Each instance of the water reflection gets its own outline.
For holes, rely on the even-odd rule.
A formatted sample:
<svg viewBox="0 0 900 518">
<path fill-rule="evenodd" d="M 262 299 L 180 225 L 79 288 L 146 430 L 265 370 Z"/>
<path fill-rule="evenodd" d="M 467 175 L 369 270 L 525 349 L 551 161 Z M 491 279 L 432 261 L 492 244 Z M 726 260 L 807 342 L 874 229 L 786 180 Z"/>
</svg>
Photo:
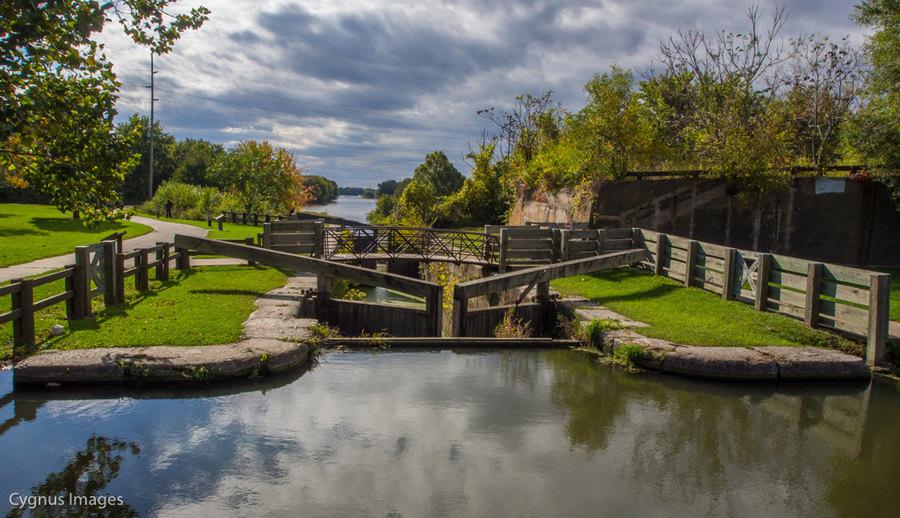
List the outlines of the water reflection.
<svg viewBox="0 0 900 518">
<path fill-rule="evenodd" d="M 26 491 L 10 493 L 9 502 L 13 507 L 5 516 L 10 517 L 32 516 L 41 517 L 90 517 L 97 516 L 120 517 L 136 517 L 140 514 L 119 495 L 112 495 L 104 490 L 118 476 L 124 460 L 122 453 L 138 456 L 141 450 L 136 443 L 123 441 L 100 436 L 91 436 L 84 447 L 73 454 L 67 464 L 59 471 L 49 474 L 43 482 Z"/>
<path fill-rule="evenodd" d="M 657 375 L 635 375 L 600 365 L 583 355 L 566 351 L 422 352 L 328 354 L 314 372 L 246 390 L 214 388 L 205 398 L 191 398 L 189 393 L 163 392 L 155 399 L 138 399 L 136 394 L 94 394 L 95 399 L 66 400 L 71 394 L 16 393 L 14 405 L 0 405 L 0 422 L 20 417 L 0 438 L 9 469 L 0 470 L 0 494 L 40 485 L 92 437 L 127 437 L 141 446 L 140 456 L 130 456 L 107 487 L 110 494 L 123 495 L 136 512 L 147 515 L 314 516 L 356 515 L 433 516 L 730 515 L 838 516 L 876 513 L 883 516 L 898 504 L 890 485 L 900 474 L 900 445 L 897 432 L 900 393 L 891 384 L 717 384 Z"/>
</svg>

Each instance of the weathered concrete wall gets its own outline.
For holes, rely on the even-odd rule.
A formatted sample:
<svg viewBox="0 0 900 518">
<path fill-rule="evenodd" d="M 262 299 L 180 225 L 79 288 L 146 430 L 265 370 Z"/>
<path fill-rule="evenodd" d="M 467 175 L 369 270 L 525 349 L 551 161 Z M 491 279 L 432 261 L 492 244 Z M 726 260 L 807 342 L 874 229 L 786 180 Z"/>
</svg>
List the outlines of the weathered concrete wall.
<svg viewBox="0 0 900 518">
<path fill-rule="evenodd" d="M 723 180 L 681 179 L 602 182 L 590 206 L 590 225 L 596 228 L 639 227 L 732 247 L 776 253 L 818 261 L 861 266 L 900 266 L 900 215 L 882 184 L 870 181 L 861 182 L 840 178 L 796 178 L 791 187 L 775 193 L 745 197 L 740 195 L 740 184 Z M 523 214 L 529 214 L 547 204 L 520 200 L 516 210 Z"/>
<path fill-rule="evenodd" d="M 528 192 L 517 202 L 511 214 L 509 225 L 523 225 L 527 222 L 550 222 L 587 221 L 590 215 L 590 199 L 580 204 L 577 195 L 572 189 L 562 189 L 557 194 Z"/>
</svg>

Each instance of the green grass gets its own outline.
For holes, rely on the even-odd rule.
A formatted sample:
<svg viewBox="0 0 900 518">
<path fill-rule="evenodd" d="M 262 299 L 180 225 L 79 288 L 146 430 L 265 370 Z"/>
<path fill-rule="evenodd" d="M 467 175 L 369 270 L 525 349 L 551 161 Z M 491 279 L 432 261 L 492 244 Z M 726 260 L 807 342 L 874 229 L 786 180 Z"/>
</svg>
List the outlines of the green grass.
<svg viewBox="0 0 900 518">
<path fill-rule="evenodd" d="M 617 268 L 593 274 L 557 280 L 551 284 L 563 294 L 584 296 L 632 319 L 644 322 L 651 327 L 638 330 L 643 335 L 687 345 L 710 346 L 740 346 L 747 347 L 773 345 L 800 346 L 804 345 L 836 348 L 855 354 L 862 354 L 864 349 L 860 344 L 828 333 L 807 328 L 801 322 L 773 313 L 756 312 L 751 306 L 735 301 L 723 301 L 718 295 L 695 288 L 686 288 L 667 278 L 655 276 L 646 271 L 630 268 Z"/>
<path fill-rule="evenodd" d="M 890 320 L 895 321 L 900 321 L 900 269 L 874 269 L 878 271 L 891 274 L 890 305 Z"/>
<path fill-rule="evenodd" d="M 126 238 L 139 236 L 153 231 L 150 227 L 126 221 L 100 224 L 94 227 L 85 226 L 82 222 L 62 213 L 52 206 L 19 204 L 0 204 L 0 239 L 6 246 L 0 247 L 0 268 L 29 262 L 39 259 L 73 253 L 75 246 L 97 243 L 103 238 L 115 232 L 127 231 Z"/>
<path fill-rule="evenodd" d="M 127 280 L 126 303 L 105 307 L 101 297 L 92 300 L 94 318 L 69 322 L 65 321 L 65 304 L 58 304 L 39 312 L 35 318 L 37 349 L 72 349 L 102 347 L 123 347 L 161 345 L 206 345 L 236 342 L 240 336 L 242 324 L 255 308 L 254 301 L 271 289 L 284 285 L 287 275 L 279 270 L 266 267 L 232 266 L 216 266 L 184 271 L 172 271 L 172 280 L 165 282 L 151 281 L 151 290 L 140 292 L 133 289 L 133 277 Z M 0 360 L 11 355 L 12 323 L 0 324 Z M 62 281 L 36 288 L 36 300 L 63 291 Z M 56 337 L 50 337 L 50 330 L 55 323 L 66 327 L 66 333 Z M 0 301 L 0 313 L 9 311 L 10 297 L 3 297 Z"/>
</svg>

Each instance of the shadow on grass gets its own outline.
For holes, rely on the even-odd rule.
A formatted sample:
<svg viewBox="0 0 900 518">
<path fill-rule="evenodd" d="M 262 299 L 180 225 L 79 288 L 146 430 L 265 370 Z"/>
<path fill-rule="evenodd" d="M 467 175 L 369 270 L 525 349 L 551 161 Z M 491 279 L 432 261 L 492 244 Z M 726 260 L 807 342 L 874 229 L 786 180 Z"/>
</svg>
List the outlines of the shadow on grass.
<svg viewBox="0 0 900 518">
<path fill-rule="evenodd" d="M 664 284 L 658 284 L 647 289 L 615 294 L 603 294 L 590 298 L 595 302 L 629 302 L 650 300 L 676 292 L 683 287 L 668 283 Z M 634 288 L 635 280 L 643 278 L 650 282 L 656 278 L 653 274 L 635 269 L 617 269 L 594 273 L 586 275 L 605 282 L 628 283 L 629 288 Z"/>
<path fill-rule="evenodd" d="M 195 294 L 221 295 L 238 296 L 250 296 L 261 297 L 266 293 L 252 290 L 227 290 L 205 289 L 198 290 L 189 290 L 190 293 Z"/>
<path fill-rule="evenodd" d="M 80 220 L 76 220 L 72 218 L 58 217 L 32 217 L 29 223 L 36 228 L 50 232 L 68 232 L 75 231 L 91 233 L 99 233 L 116 231 L 125 229 L 126 225 L 120 221 L 116 222 L 104 222 L 93 225 L 86 224 Z"/>
<path fill-rule="evenodd" d="M 50 232 L 38 231 L 33 230 L 35 229 L 23 229 L 12 228 L 0 230 L 0 237 L 6 237 L 29 236 L 45 236 L 50 235 Z"/>
</svg>

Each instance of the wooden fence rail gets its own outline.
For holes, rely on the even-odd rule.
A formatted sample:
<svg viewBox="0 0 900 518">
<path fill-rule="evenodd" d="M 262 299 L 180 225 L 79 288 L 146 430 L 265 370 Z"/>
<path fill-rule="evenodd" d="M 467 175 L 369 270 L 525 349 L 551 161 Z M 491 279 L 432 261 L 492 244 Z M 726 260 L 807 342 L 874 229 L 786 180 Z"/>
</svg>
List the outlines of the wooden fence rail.
<svg viewBox="0 0 900 518">
<path fill-rule="evenodd" d="M 233 257 L 277 267 L 317 274 L 316 317 L 332 325 L 343 326 L 344 331 L 352 333 L 368 323 L 371 331 L 379 331 L 383 329 L 395 336 L 441 336 L 443 286 L 434 283 L 326 260 L 252 246 L 188 236 L 175 235 L 176 248 L 195 250 L 205 253 Z M 331 299 L 332 282 L 336 279 L 392 289 L 425 298 L 425 310 L 420 310 L 401 307 Z"/>
<path fill-rule="evenodd" d="M 804 260 L 780 255 L 741 250 L 636 228 L 634 233 L 637 244 L 649 251 L 649 259 L 643 263 L 656 274 L 668 277 L 684 284 L 720 294 L 724 300 L 734 300 L 753 305 L 757 311 L 772 311 L 799 319 L 811 328 L 824 327 L 867 339 L 866 363 L 873 365 L 883 361 L 885 344 L 888 338 L 890 275 L 843 266 Z"/>
<path fill-rule="evenodd" d="M 243 212 L 227 211 L 223 211 L 224 220 L 230 219 L 231 223 L 236 223 L 240 220 L 241 223 L 246 225 L 249 222 L 256 226 L 258 226 L 260 222 L 267 223 L 274 221 L 281 221 L 288 218 L 286 216 Z M 219 230 L 221 230 L 221 220 L 217 220 L 219 223 Z"/>
<path fill-rule="evenodd" d="M 0 315 L 0 324 L 13 322 L 13 354 L 20 347 L 35 343 L 35 329 L 34 316 L 36 312 L 60 303 L 66 303 L 67 320 L 76 320 L 92 316 L 91 299 L 102 295 L 107 305 L 124 302 L 125 279 L 134 275 L 136 290 L 148 290 L 150 270 L 154 269 L 156 280 L 168 280 L 171 260 L 175 260 L 177 269 L 190 268 L 186 250 L 179 250 L 171 254 L 171 243 L 158 243 L 153 247 L 122 253 L 117 237 L 122 237 L 114 234 L 110 239 L 94 245 L 75 247 L 75 264 L 67 266 L 61 271 L 30 279 L 15 279 L 9 285 L 0 287 L 0 297 L 11 296 L 11 310 Z M 62 292 L 40 300 L 34 300 L 34 289 L 59 280 L 65 280 L 65 286 Z"/>
</svg>

